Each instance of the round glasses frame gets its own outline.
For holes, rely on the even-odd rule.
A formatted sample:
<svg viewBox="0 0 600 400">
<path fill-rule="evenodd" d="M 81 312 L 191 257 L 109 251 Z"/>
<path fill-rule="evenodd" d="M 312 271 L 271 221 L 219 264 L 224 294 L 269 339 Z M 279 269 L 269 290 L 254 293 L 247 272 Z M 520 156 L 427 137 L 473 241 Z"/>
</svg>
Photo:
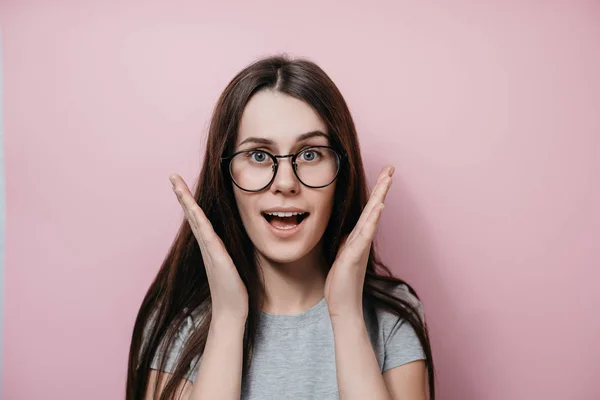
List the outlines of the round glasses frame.
<svg viewBox="0 0 600 400">
<path fill-rule="evenodd" d="M 221 162 L 225 164 L 228 170 L 233 183 L 242 190 L 248 192 L 259 192 L 264 190 L 270 186 L 274 181 L 278 171 L 279 164 L 278 159 L 282 158 L 291 158 L 292 165 L 294 173 L 299 182 L 305 186 L 311 188 L 323 188 L 329 186 L 336 180 L 342 165 L 343 160 L 348 156 L 344 151 L 341 155 L 338 151 L 332 147 L 328 146 L 311 146 L 302 149 L 295 153 L 284 155 L 274 155 L 264 150 L 242 150 L 225 157 L 221 157 Z M 257 190 L 249 190 L 242 187 L 235 181 L 231 168 L 231 161 L 236 155 L 249 152 L 261 152 L 270 157 L 273 162 L 273 175 L 268 184 Z M 298 166 L 296 162 L 297 157 L 302 153 L 311 149 L 315 149 L 316 148 L 325 148 L 330 150 L 337 156 L 337 170 L 335 175 L 329 183 L 319 186 L 311 186 L 302 181 L 298 174 L 297 169 Z"/>
</svg>

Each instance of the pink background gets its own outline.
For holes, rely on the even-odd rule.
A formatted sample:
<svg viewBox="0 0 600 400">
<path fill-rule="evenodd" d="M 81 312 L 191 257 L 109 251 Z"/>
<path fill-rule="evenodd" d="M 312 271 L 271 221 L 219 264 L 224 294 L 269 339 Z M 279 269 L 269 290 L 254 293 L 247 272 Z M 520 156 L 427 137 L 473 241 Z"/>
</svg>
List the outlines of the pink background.
<svg viewBox="0 0 600 400">
<path fill-rule="evenodd" d="M 326 70 L 343 91 L 356 120 L 370 180 L 384 163 L 395 163 L 397 172 L 380 230 L 380 249 L 396 273 L 413 284 L 421 295 L 430 325 L 441 399 L 600 399 L 600 84 L 600 5 L 597 1 L 531 2 L 382 2 L 307 1 L 285 4 L 275 1 L 237 2 L 145 1 L 109 2 L 3 0 L 0 6 L 4 73 L 7 227 L 1 399 L 123 399 L 130 334 L 139 303 L 174 236 L 181 214 L 167 177 L 177 171 L 192 184 L 198 172 L 206 125 L 216 98 L 232 76 L 254 58 L 282 51 L 312 58 Z"/>
</svg>

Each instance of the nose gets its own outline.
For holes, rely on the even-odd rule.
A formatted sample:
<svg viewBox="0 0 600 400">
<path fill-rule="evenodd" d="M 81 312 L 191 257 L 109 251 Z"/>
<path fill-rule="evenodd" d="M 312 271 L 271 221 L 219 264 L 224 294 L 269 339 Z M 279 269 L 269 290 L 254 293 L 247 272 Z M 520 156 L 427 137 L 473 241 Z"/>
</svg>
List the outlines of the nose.
<svg viewBox="0 0 600 400">
<path fill-rule="evenodd" d="M 278 166 L 275 177 L 269 191 L 275 193 L 279 192 L 284 193 L 298 193 L 300 187 L 300 183 L 294 172 L 291 157 L 286 157 L 284 158 L 279 158 L 278 162 Z"/>
</svg>

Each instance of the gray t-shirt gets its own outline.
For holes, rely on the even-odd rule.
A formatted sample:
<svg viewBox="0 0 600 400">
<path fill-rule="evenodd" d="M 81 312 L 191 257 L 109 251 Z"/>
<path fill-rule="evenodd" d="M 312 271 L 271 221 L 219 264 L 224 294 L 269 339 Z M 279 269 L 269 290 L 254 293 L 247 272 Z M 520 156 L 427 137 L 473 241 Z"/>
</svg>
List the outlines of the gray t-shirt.
<svg viewBox="0 0 600 400">
<path fill-rule="evenodd" d="M 334 342 L 332 326 L 325 299 L 324 298 L 308 310 L 298 315 L 276 315 L 262 312 L 255 348 L 249 370 L 243 381 L 241 398 L 245 400 L 292 399 L 313 399 L 326 400 L 339 398 L 336 374 Z M 392 368 L 417 360 L 426 358 L 412 326 L 391 313 L 382 311 L 370 312 L 365 307 L 365 322 L 382 373 Z M 199 323 L 199 318 L 188 317 L 178 332 L 174 345 L 168 350 L 165 371 L 173 372 L 175 362 L 188 336 Z M 423 317 L 421 306 L 417 299 L 409 293 L 405 286 L 400 286 L 396 293 L 416 304 Z M 195 380 L 199 368 L 190 368 L 186 377 L 191 381 Z M 158 369 L 158 356 L 151 365 L 152 369 Z"/>
</svg>

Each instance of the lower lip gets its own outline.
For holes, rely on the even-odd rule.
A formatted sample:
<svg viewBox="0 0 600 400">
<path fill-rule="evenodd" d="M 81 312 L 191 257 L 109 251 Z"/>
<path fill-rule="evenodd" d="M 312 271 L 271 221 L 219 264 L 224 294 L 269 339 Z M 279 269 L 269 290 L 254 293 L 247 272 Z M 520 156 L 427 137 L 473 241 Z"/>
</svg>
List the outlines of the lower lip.
<svg viewBox="0 0 600 400">
<path fill-rule="evenodd" d="M 298 232 L 304 224 L 309 217 L 304 218 L 299 224 L 292 228 L 286 229 L 280 229 L 272 225 L 262 216 L 261 217 L 267 226 L 271 231 L 274 235 L 280 238 L 288 238 L 292 236 Z"/>
</svg>

